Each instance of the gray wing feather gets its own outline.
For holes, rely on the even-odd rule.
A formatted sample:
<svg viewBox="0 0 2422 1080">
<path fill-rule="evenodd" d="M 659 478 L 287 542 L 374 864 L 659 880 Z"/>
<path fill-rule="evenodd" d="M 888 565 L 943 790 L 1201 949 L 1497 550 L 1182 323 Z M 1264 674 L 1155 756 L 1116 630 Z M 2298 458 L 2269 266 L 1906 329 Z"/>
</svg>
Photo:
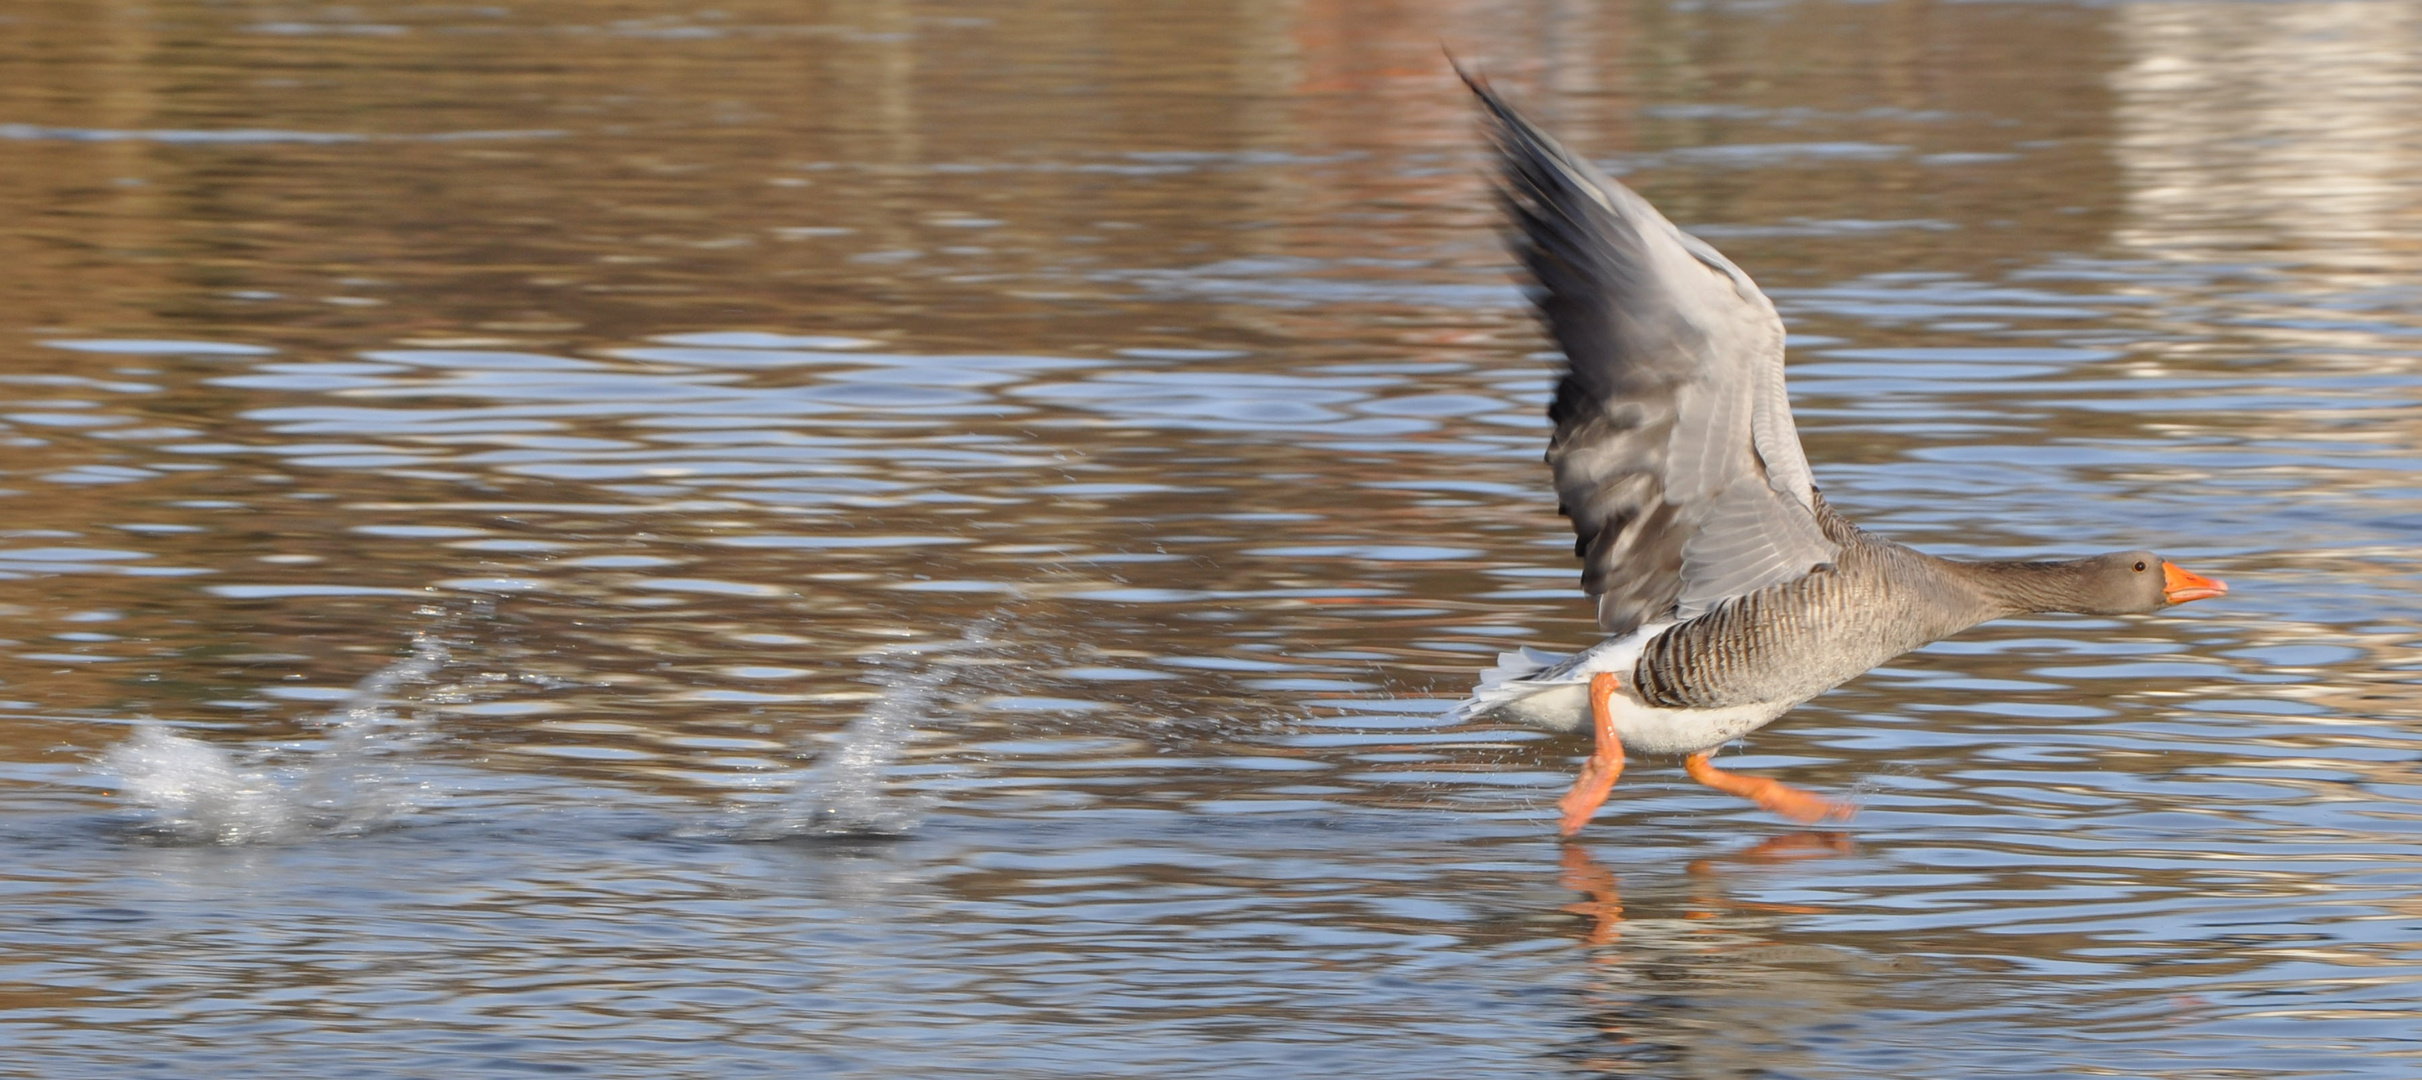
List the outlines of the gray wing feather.
<svg viewBox="0 0 2422 1080">
<path fill-rule="evenodd" d="M 1837 549 L 1821 532 L 1814 516 L 1805 508 L 1763 486 L 1741 484 L 1728 490 L 1710 505 L 1693 542 L 1685 547 L 1682 590 L 1675 615 L 1679 620 L 1697 616 L 1721 601 L 1804 575 L 1815 562 L 1830 562 Z"/>
<path fill-rule="evenodd" d="M 1796 578 L 1834 559 L 1839 549 L 1817 525 L 1812 477 L 1793 426 L 1783 380 L 1783 326 L 1771 303 L 1744 273 L 1703 242 L 1676 229 L 1642 198 L 1567 151 L 1467 74 L 1466 80 L 1487 109 L 1501 165 L 1502 201 L 1515 227 L 1511 244 L 1533 277 L 1532 297 L 1567 360 L 1549 413 L 1556 426 L 1548 453 L 1562 512 L 1574 523 L 1585 591 L 1597 599 L 1600 628 L 1619 635 L 1651 620 L 1695 615 L 1723 600 Z"/>
</svg>

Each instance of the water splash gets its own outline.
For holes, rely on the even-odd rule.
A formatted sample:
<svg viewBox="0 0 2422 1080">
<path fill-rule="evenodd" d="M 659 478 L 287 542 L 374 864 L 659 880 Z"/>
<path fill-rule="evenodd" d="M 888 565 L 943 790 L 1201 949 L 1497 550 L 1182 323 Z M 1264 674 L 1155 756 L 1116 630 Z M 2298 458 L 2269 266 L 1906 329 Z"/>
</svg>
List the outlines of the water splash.
<svg viewBox="0 0 2422 1080">
<path fill-rule="evenodd" d="M 235 752 L 176 734 L 158 723 L 145 723 L 126 741 L 106 750 L 97 765 L 117 777 L 124 797 L 149 812 L 144 830 L 166 837 L 201 843 L 238 844 L 274 841 L 296 833 L 296 805 L 283 784 L 268 771 L 247 768 Z"/>
<path fill-rule="evenodd" d="M 408 753 L 431 738 L 428 719 L 395 710 L 405 686 L 426 684 L 452 657 L 436 634 L 416 633 L 412 652 L 358 682 L 342 708 L 314 721 L 324 736 L 311 742 L 264 748 L 225 747 L 175 733 L 163 724 L 145 723 L 130 739 L 102 753 L 96 767 L 117 777 L 125 801 L 144 811 L 143 831 L 173 841 L 229 845 L 286 842 L 314 835 L 359 833 L 381 827 L 421 810 L 430 798 L 429 785 L 410 775 Z"/>
<path fill-rule="evenodd" d="M 974 622 L 957 641 L 896 646 L 867 658 L 882 669 L 883 694 L 814 763 L 789 773 L 789 794 L 772 813 L 742 823 L 736 831 L 749 839 L 777 839 L 798 836 L 849 837 L 891 837 L 907 834 L 924 806 L 920 801 L 889 796 L 884 792 L 884 778 L 899 757 L 918 722 L 930 714 L 949 686 L 967 675 L 966 655 L 986 649 L 1004 618 L 997 615 Z"/>
</svg>

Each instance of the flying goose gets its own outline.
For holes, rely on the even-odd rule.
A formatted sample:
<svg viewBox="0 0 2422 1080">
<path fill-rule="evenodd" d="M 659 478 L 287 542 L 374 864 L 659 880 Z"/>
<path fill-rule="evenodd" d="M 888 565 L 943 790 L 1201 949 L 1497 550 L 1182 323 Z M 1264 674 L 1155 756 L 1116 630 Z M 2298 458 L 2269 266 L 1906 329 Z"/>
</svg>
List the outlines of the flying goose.
<svg viewBox="0 0 2422 1080">
<path fill-rule="evenodd" d="M 1627 751 L 1683 755 L 1691 778 L 1801 822 L 1849 818 L 1851 807 L 1769 779 L 1726 773 L 1708 763 L 1714 748 L 1764 726 L 1796 706 L 1900 654 L 1990 620 L 2025 613 L 2142 614 L 2227 592 L 2227 587 L 2139 549 L 2065 561 L 1962 561 L 1939 558 L 1864 532 L 1830 508 L 1817 490 L 1795 429 L 1784 387 L 1784 326 L 1770 300 L 1730 261 L 1530 123 L 1479 79 L 1457 69 L 1481 103 L 1498 159 L 1510 244 L 1532 278 L 1531 297 L 1565 360 L 1548 414 L 1555 425 L 1546 455 L 1562 514 L 1570 518 L 1604 641 L 1568 658 L 1527 649 L 1502 655 L 1453 715 L 1460 720 L 1499 715 L 1567 732 L 1589 723 L 1596 747 L 1560 804 L 1562 835 L 1573 836 L 1607 800 Z"/>
</svg>

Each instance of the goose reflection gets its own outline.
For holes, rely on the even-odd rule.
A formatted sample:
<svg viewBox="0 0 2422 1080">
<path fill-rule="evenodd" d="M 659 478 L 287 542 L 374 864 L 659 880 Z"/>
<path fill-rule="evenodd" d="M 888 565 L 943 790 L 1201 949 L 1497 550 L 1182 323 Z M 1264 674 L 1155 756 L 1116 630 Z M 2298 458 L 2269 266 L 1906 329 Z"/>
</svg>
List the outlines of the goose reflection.
<svg viewBox="0 0 2422 1080">
<path fill-rule="evenodd" d="M 1705 920 L 1738 913 L 1791 914 L 1821 914 L 1825 908 L 1734 899 L 1723 895 L 1720 884 L 1727 873 L 1742 867 L 1765 866 L 1857 854 L 1856 844 L 1846 832 L 1806 829 L 1772 837 L 1740 850 L 1701 857 L 1686 864 L 1685 875 L 1698 887 L 1693 888 L 1682 919 Z M 1619 880 L 1580 843 L 1565 843 L 1562 850 L 1559 879 L 1561 886 L 1586 895 L 1588 899 L 1563 906 L 1561 910 L 1594 920 L 1582 939 L 1589 946 L 1613 945 L 1622 939 L 1623 910 Z"/>
<path fill-rule="evenodd" d="M 1583 918 L 1578 939 L 1589 973 L 1577 1005 L 1588 1034 L 1551 1051 L 1553 1057 L 1596 1075 L 1679 1075 L 1755 1075 L 1792 1071 L 1810 1035 L 1858 1008 L 1867 991 L 1859 974 L 1871 964 L 1863 953 L 1808 939 L 1807 916 L 1828 914 L 1827 907 L 1739 899 L 1731 895 L 1745 873 L 1768 878 L 1794 864 L 1858 853 L 1846 833 L 1804 830 L 1692 859 L 1679 875 L 1635 873 L 1634 899 L 1627 905 L 1619 878 L 1578 843 L 1564 844 L 1558 882 L 1584 897 L 1561 910 Z"/>
</svg>

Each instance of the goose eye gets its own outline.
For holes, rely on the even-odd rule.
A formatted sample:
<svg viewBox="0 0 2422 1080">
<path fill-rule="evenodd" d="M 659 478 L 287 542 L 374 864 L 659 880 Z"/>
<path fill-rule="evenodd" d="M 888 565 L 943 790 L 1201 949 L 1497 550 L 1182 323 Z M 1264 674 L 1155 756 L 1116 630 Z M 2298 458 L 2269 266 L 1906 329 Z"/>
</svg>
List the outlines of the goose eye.
<svg viewBox="0 0 2422 1080">
<path fill-rule="evenodd" d="M 2134 570 L 2141 573 L 2147 569 L 2147 565 L 2144 561 L 2139 561 L 2134 564 Z"/>
</svg>

